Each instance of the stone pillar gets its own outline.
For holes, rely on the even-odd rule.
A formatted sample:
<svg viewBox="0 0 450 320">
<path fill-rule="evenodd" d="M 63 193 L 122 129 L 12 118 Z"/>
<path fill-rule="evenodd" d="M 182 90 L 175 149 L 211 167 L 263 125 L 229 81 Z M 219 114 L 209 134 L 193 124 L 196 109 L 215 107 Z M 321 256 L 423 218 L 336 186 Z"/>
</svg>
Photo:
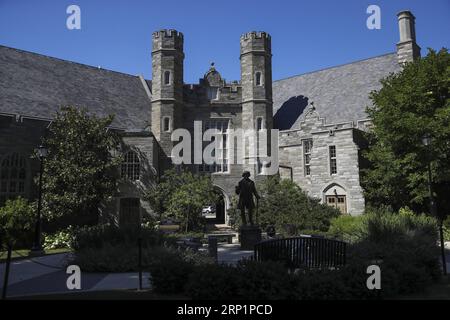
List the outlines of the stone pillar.
<svg viewBox="0 0 450 320">
<path fill-rule="evenodd" d="M 415 25 L 415 18 L 413 14 L 409 11 L 403 11 L 397 14 L 399 27 L 400 40 L 397 44 L 397 52 L 398 62 L 401 64 L 413 61 L 420 57 L 420 47 L 416 44 Z"/>
</svg>

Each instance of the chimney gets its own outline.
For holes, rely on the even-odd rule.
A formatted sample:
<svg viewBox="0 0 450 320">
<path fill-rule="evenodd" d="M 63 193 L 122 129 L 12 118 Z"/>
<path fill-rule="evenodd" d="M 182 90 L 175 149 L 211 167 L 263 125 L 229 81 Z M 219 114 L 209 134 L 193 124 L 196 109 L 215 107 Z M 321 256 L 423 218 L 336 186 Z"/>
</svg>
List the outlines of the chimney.
<svg viewBox="0 0 450 320">
<path fill-rule="evenodd" d="M 413 61 L 420 57 L 420 47 L 416 44 L 415 25 L 415 18 L 413 14 L 409 11 L 403 11 L 397 14 L 399 27 L 400 40 L 397 44 L 397 51 L 398 63 L 402 64 Z"/>
</svg>

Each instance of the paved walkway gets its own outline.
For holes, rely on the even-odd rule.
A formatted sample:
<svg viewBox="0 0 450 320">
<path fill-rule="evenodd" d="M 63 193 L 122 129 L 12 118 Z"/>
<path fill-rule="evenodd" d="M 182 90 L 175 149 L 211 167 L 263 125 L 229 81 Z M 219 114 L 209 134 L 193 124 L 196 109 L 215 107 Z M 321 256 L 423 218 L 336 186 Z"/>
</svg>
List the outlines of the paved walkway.
<svg viewBox="0 0 450 320">
<path fill-rule="evenodd" d="M 28 259 L 12 261 L 10 269 L 9 282 L 7 293 L 7 297 L 24 296 L 42 294 L 65 293 L 73 292 L 76 290 L 68 290 L 66 284 L 67 280 L 70 275 L 66 273 L 66 267 L 70 258 L 71 253 L 64 253 Z M 137 289 L 139 285 L 139 278 L 137 272 L 131 273 L 88 273 L 81 271 L 81 290 L 76 291 L 97 291 L 127 289 Z M 253 255 L 253 251 L 242 251 L 239 244 L 236 243 L 232 244 L 219 244 L 218 249 L 218 259 L 219 263 L 227 263 L 234 264 L 238 261 L 244 258 L 248 258 Z M 143 289 L 150 289 L 150 273 L 143 273 Z M 0 266 L 0 293 L 2 288 L 6 264 L 2 263 Z"/>
<path fill-rule="evenodd" d="M 66 273 L 67 262 L 70 254 L 65 253 L 23 260 L 13 261 L 11 264 L 7 297 L 22 296 L 41 294 L 62 293 L 74 292 L 76 290 L 68 290 L 66 284 L 67 280 L 70 275 Z M 139 280 L 138 273 L 85 273 L 81 272 L 81 290 L 76 291 L 98 291 L 122 289 L 137 289 L 139 286 Z M 143 289 L 150 289 L 149 273 L 143 273 Z M 0 289 L 2 289 L 6 263 L 0 264 Z"/>
</svg>

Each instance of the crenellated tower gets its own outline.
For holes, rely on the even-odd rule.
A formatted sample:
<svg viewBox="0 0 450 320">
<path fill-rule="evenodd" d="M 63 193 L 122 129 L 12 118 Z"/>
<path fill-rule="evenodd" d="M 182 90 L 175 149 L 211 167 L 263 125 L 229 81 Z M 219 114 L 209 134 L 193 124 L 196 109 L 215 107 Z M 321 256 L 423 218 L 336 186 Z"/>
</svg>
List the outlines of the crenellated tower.
<svg viewBox="0 0 450 320">
<path fill-rule="evenodd" d="M 165 29 L 153 33 L 152 38 L 152 104 L 151 115 L 152 131 L 167 156 L 170 156 L 173 145 L 170 139 L 172 131 L 180 126 L 182 113 L 183 85 L 183 63 L 184 59 L 183 44 L 183 34 L 175 30 Z"/>
<path fill-rule="evenodd" d="M 241 74 L 242 96 L 242 126 L 244 130 L 252 129 L 256 130 L 261 129 L 273 129 L 272 88 L 272 68 L 271 39 L 270 35 L 264 32 L 249 32 L 241 36 L 240 41 L 240 54 Z M 252 166 L 245 166 L 255 178 L 261 168 L 257 165 Z M 268 139 L 269 146 L 270 148 L 270 139 Z"/>
</svg>

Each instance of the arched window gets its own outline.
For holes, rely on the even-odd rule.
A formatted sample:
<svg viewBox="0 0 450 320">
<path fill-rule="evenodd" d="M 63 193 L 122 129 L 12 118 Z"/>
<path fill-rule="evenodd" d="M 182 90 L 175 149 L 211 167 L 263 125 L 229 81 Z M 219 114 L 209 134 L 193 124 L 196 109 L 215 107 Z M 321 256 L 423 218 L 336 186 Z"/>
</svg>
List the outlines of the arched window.
<svg viewBox="0 0 450 320">
<path fill-rule="evenodd" d="M 264 129 L 264 122 L 262 117 L 257 117 L 257 124 L 256 128 L 259 132 L 260 131 Z"/>
<path fill-rule="evenodd" d="M 25 192 L 26 180 L 28 175 L 27 170 L 27 161 L 23 156 L 18 153 L 12 153 L 4 158 L 1 162 L 0 169 L 0 204 L 2 204 L 8 199 L 14 198 L 18 196 L 25 196 Z"/>
<path fill-rule="evenodd" d="M 164 83 L 165 85 L 169 85 L 170 83 L 170 79 L 171 81 L 170 76 L 171 72 L 169 71 L 165 71 L 164 74 Z"/>
<path fill-rule="evenodd" d="M 262 84 L 262 76 L 261 72 L 256 72 L 255 75 L 255 82 L 256 86 L 261 86 Z"/>
<path fill-rule="evenodd" d="M 121 167 L 121 177 L 129 179 L 134 181 L 140 179 L 140 163 L 138 155 L 135 151 L 128 151 L 128 152 L 124 154 L 124 158 Z"/>
</svg>

